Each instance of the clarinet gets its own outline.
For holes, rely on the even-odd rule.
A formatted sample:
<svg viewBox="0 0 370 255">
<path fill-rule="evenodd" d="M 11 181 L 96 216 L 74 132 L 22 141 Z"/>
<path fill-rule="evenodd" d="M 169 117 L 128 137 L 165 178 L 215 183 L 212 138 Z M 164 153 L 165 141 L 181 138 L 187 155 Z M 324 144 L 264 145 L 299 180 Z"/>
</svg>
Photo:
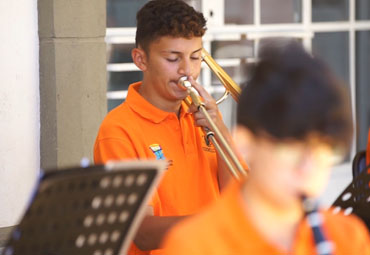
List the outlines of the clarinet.
<svg viewBox="0 0 370 255">
<path fill-rule="evenodd" d="M 305 217 L 306 217 L 311 228 L 313 233 L 317 255 L 332 255 L 333 253 L 333 245 L 325 236 L 322 230 L 323 217 L 322 216 L 318 210 L 318 206 L 316 201 L 314 199 L 303 196 L 302 199 L 303 208 L 305 213 Z"/>
</svg>

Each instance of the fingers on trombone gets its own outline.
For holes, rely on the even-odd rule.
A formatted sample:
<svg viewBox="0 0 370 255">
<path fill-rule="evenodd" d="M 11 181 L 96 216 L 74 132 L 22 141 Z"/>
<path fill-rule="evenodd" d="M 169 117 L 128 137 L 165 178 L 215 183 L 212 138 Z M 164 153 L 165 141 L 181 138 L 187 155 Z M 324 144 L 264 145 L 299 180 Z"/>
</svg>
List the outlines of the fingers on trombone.
<svg viewBox="0 0 370 255">
<path fill-rule="evenodd" d="M 188 113 L 193 113 L 193 114 L 197 112 L 198 110 L 197 106 L 196 106 L 193 104 L 191 104 L 188 109 L 188 111 L 187 109 Z"/>
<path fill-rule="evenodd" d="M 195 121 L 196 125 L 196 126 L 201 127 L 205 127 L 210 128 L 208 123 L 206 119 L 199 119 Z"/>
<path fill-rule="evenodd" d="M 209 124 L 207 120 L 203 114 L 199 112 L 197 112 L 193 114 L 195 122 L 195 125 L 201 127 L 205 127 L 210 128 Z"/>
<path fill-rule="evenodd" d="M 193 115 L 197 125 L 200 126 L 202 126 L 210 128 L 209 124 L 206 117 L 205 116 L 201 111 L 196 111 L 198 112 L 194 112 Z M 207 111 L 209 115 L 213 121 L 214 123 L 218 123 L 219 119 L 218 118 L 217 110 L 207 110 Z"/>
<path fill-rule="evenodd" d="M 195 120 L 204 119 L 205 117 L 204 116 L 201 112 L 197 111 L 193 113 L 193 115 L 195 119 Z"/>
<path fill-rule="evenodd" d="M 198 83 L 191 77 L 189 77 L 189 80 L 194 88 L 198 91 L 199 95 L 206 101 L 209 101 L 214 100 L 205 89 L 205 88 Z"/>
</svg>

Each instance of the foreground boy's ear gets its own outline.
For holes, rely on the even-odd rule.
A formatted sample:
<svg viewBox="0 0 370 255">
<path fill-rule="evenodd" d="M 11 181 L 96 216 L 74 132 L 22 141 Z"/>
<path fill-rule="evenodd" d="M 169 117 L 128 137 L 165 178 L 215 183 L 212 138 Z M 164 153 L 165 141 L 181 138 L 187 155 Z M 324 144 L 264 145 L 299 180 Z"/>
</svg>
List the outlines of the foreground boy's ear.
<svg viewBox="0 0 370 255">
<path fill-rule="evenodd" d="M 251 151 L 251 149 L 253 141 L 253 135 L 251 131 L 243 126 L 237 125 L 235 128 L 233 133 L 234 141 L 236 147 L 243 159 L 248 163 L 251 156 L 252 149 Z"/>
<path fill-rule="evenodd" d="M 134 48 L 131 52 L 132 57 L 133 61 L 138 68 L 142 71 L 145 71 L 147 68 L 146 54 L 144 50 L 140 48 Z"/>
</svg>

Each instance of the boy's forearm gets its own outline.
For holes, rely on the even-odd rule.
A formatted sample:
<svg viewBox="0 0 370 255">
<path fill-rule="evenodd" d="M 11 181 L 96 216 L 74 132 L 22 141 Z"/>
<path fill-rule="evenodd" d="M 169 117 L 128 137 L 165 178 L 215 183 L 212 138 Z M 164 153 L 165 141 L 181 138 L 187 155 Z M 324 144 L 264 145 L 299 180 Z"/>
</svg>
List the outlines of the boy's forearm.
<svg viewBox="0 0 370 255">
<path fill-rule="evenodd" d="M 148 215 L 144 217 L 144 218 L 139 228 L 134 241 L 137 247 L 141 250 L 150 250 L 159 249 L 164 237 L 170 229 L 172 227 L 177 223 L 188 216 L 156 216 Z"/>
</svg>

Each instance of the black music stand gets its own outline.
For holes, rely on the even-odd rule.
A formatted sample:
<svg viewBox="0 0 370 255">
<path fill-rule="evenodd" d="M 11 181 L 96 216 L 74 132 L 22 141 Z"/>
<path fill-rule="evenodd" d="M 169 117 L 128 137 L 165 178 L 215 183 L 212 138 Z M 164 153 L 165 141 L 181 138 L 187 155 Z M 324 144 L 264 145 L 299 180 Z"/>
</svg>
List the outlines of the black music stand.
<svg viewBox="0 0 370 255">
<path fill-rule="evenodd" d="M 370 169 L 370 165 L 366 168 L 352 181 L 335 201 L 333 205 L 335 211 L 343 210 L 346 215 L 352 213 L 356 215 L 364 221 L 370 231 L 370 175 L 367 170 Z"/>
<path fill-rule="evenodd" d="M 80 167 L 47 172 L 41 177 L 23 217 L 18 226 L 12 231 L 4 248 L 2 254 L 7 255 L 110 255 L 125 254 L 137 229 L 139 223 L 144 214 L 147 202 L 161 175 L 162 171 L 166 166 L 166 162 L 158 161 L 134 161 L 130 162 L 113 162 L 103 165 L 84 168 Z"/>
</svg>

